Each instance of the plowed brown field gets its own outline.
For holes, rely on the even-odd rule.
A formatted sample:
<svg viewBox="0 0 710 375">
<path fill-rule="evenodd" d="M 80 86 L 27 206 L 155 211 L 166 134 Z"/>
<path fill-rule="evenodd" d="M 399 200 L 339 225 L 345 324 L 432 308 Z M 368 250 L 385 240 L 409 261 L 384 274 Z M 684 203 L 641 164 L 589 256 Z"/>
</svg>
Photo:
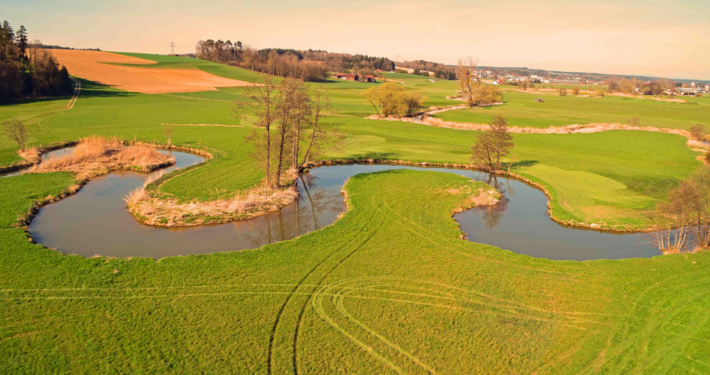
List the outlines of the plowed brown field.
<svg viewBox="0 0 710 375">
<path fill-rule="evenodd" d="M 114 65 L 109 63 L 128 64 L 140 64 L 145 65 L 154 64 L 155 62 L 139 58 L 106 52 L 92 51 L 62 50 L 47 50 L 56 57 L 59 63 L 66 66 L 70 74 L 83 78 L 129 91 L 151 94 L 209 91 L 216 90 L 217 87 L 228 87 L 245 86 L 250 83 L 221 77 L 196 69 L 164 69 Z"/>
</svg>

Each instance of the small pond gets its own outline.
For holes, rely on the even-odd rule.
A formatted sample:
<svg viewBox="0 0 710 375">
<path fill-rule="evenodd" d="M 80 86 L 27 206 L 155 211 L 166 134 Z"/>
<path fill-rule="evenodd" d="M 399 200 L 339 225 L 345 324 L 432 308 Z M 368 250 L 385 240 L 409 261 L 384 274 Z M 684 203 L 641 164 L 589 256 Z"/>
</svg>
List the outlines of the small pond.
<svg viewBox="0 0 710 375">
<path fill-rule="evenodd" d="M 333 223 L 346 208 L 340 192 L 346 180 L 356 174 L 403 168 L 454 173 L 493 184 L 506 196 L 496 207 L 475 208 L 454 216 L 471 241 L 493 245 L 519 253 L 554 259 L 581 260 L 606 258 L 611 259 L 654 256 L 661 254 L 657 249 L 645 243 L 639 234 L 613 234 L 594 231 L 565 228 L 550 220 L 546 210 L 547 199 L 543 193 L 518 181 L 499 178 L 495 181 L 488 181 L 485 174 L 467 170 L 410 167 L 389 165 L 355 165 L 317 167 L 299 178 L 298 185 L 300 194 L 298 202 L 273 213 L 238 222 L 190 228 L 171 229 L 151 227 L 138 223 L 127 210 L 123 199 L 130 192 L 143 184 L 150 175 L 133 172 L 117 172 L 92 180 L 75 195 L 42 208 L 29 226 L 29 231 L 37 242 L 65 253 L 86 256 L 134 257 L 138 256 L 158 258 L 182 255 L 211 253 L 256 248 L 271 243 L 291 239 Z M 172 152 L 178 164 L 166 170 L 186 167 L 203 161 L 202 157 L 180 152 Z"/>
</svg>

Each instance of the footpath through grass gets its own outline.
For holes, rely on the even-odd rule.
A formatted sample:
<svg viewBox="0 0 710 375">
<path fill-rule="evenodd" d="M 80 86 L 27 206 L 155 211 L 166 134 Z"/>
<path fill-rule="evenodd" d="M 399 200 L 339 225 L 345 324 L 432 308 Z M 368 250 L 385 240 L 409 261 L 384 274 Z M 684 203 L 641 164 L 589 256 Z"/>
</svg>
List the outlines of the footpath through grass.
<svg viewBox="0 0 710 375">
<path fill-rule="evenodd" d="M 483 185 L 448 173 L 399 170 L 355 176 L 346 186 L 351 205 L 345 217 L 329 227 L 297 239 L 250 251 L 161 259 L 105 259 L 63 255 L 26 242 L 24 230 L 5 226 L 0 231 L 0 354 L 0 373 L 33 373 L 142 372 L 151 373 L 374 373 L 525 373 L 552 374 L 703 373 L 710 364 L 708 309 L 710 301 L 708 290 L 710 253 L 618 261 L 557 262 L 535 259 L 458 239 L 460 232 L 450 213 Z M 12 188 L 12 200 L 3 199 L 2 223 L 10 222 L 33 197 L 57 191 L 54 174 L 0 180 L 0 189 Z M 44 186 L 44 192 L 27 192 L 29 187 Z"/>
</svg>

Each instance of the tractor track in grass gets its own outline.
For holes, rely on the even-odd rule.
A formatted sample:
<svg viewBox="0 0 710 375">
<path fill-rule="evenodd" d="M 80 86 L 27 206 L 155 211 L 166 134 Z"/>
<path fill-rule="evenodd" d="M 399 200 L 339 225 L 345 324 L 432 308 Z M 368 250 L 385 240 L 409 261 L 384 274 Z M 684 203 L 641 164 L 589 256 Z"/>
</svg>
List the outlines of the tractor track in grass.
<svg viewBox="0 0 710 375">
<path fill-rule="evenodd" d="M 493 301 L 486 295 L 476 291 L 421 280 L 392 277 L 360 277 L 323 285 L 313 297 L 312 304 L 315 311 L 321 318 L 344 336 L 390 369 L 398 373 L 409 373 L 415 371 L 404 369 L 408 364 L 428 374 L 435 374 L 433 367 L 396 343 L 391 339 L 381 334 L 358 319 L 347 310 L 344 303 L 346 299 L 358 299 L 416 306 L 422 306 L 480 315 L 490 315 L 538 322 L 544 324 L 556 324 L 567 328 L 588 331 L 585 326 L 595 326 L 605 323 L 577 317 L 575 313 L 555 312 L 530 306 L 499 298 Z M 367 292 L 378 293 L 382 295 L 353 295 L 354 292 Z M 329 313 L 330 309 L 342 316 L 339 323 L 337 314 Z M 348 329 L 348 325 L 352 325 L 355 329 Z M 389 356 L 384 350 L 393 352 Z M 418 291 L 412 293 L 406 289 Z M 392 293 L 401 297 L 390 296 Z"/>
<path fill-rule="evenodd" d="M 291 295 L 287 296 L 284 302 L 278 312 L 274 324 L 270 337 L 267 359 L 267 373 L 271 375 L 274 371 L 274 344 L 283 315 L 292 298 L 300 287 L 305 285 L 304 281 L 339 252 L 335 250 L 324 259 L 313 267 L 299 282 L 293 289 Z M 297 324 L 295 331 L 294 338 L 292 342 L 292 363 L 294 367 L 293 372 L 297 375 L 296 358 L 296 338 L 298 333 Z M 351 252 L 346 258 L 366 243 L 377 231 L 381 227 L 382 222 L 373 233 Z M 376 218 L 378 210 L 375 210 L 366 223 L 370 223 Z M 357 236 L 345 244 L 344 248 L 357 241 Z M 307 301 L 301 311 L 299 317 L 299 321 L 307 305 Z M 311 296 L 314 292 L 307 292 L 306 295 Z M 341 259 L 338 265 L 342 263 L 345 259 Z M 319 286 L 316 283 L 315 287 Z"/>
<path fill-rule="evenodd" d="M 68 110 L 73 108 L 81 92 L 81 82 L 78 80 L 70 76 L 70 80 L 74 83 L 74 89 L 72 98 L 71 98 L 64 109 Z"/>
<path fill-rule="evenodd" d="M 382 220 L 373 233 L 354 249 L 345 256 L 324 275 L 322 276 L 314 290 L 307 298 L 302 306 L 298 315 L 293 337 L 292 352 L 292 359 L 294 371 L 294 374 L 298 374 L 298 340 L 302 327 L 304 314 L 307 308 L 318 288 L 328 276 L 360 249 L 370 241 L 384 224 L 385 220 Z M 380 208 L 379 205 L 373 214 L 373 218 L 379 212 Z"/>
</svg>

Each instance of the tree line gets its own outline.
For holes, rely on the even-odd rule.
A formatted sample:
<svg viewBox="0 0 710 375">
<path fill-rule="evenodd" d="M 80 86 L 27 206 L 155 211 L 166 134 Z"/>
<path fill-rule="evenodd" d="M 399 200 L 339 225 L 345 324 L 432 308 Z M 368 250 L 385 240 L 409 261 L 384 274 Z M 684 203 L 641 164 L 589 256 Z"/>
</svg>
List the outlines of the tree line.
<svg viewBox="0 0 710 375">
<path fill-rule="evenodd" d="M 55 58 L 41 47 L 41 43 L 37 41 L 29 42 L 27 30 L 23 25 L 16 32 L 8 22 L 4 21 L 0 27 L 0 101 L 5 102 L 20 99 L 72 94 L 73 86 L 66 67 L 60 67 Z"/>
<path fill-rule="evenodd" d="M 414 74 L 430 76 L 427 72 L 434 72 L 434 77 L 442 79 L 451 80 L 456 80 L 456 71 L 455 67 L 444 64 L 422 60 L 397 62 L 397 67 L 401 67 L 405 68 L 414 69 Z"/>
<path fill-rule="evenodd" d="M 315 50 L 300 50 L 276 48 L 255 49 L 244 44 L 240 41 L 235 42 L 209 39 L 198 41 L 196 45 L 196 56 L 201 59 L 237 66 L 271 75 L 300 79 L 304 81 L 322 81 L 328 78 L 328 71 L 354 70 L 353 71 L 368 74 L 377 69 L 386 70 L 394 70 L 394 62 L 388 59 L 363 55 L 355 55 Z"/>
</svg>

